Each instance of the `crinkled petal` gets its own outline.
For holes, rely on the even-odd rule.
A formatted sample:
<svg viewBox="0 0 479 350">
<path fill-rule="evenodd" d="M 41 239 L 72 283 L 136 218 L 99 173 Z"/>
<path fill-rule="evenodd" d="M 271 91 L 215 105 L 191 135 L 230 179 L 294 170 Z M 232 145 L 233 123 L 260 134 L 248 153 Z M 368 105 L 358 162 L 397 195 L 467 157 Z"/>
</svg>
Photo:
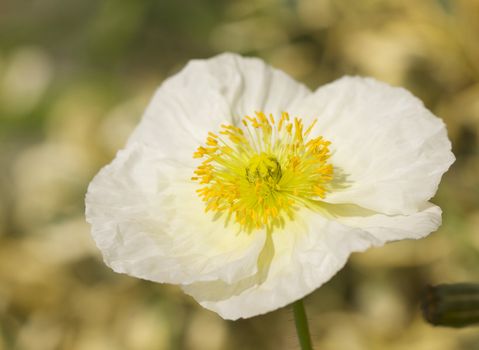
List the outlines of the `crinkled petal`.
<svg viewBox="0 0 479 350">
<path fill-rule="evenodd" d="M 393 87 L 370 78 L 346 77 L 318 89 L 315 93 L 308 97 L 295 112 L 300 115 L 318 117 L 318 122 L 310 135 L 320 134 L 332 142 L 331 147 L 333 154 L 331 160 L 336 170 L 335 182 L 336 186 L 325 200 L 331 203 L 350 203 L 379 212 L 387 214 L 409 214 L 415 212 L 435 194 L 441 177 L 454 160 L 444 123 L 425 108 L 422 102 L 404 89 Z"/>
<path fill-rule="evenodd" d="M 431 203 L 426 203 L 418 212 L 408 215 L 387 215 L 366 210 L 359 208 L 347 208 L 349 206 L 333 205 L 329 208 L 330 214 L 334 215 L 336 220 L 348 226 L 362 229 L 370 234 L 377 239 L 377 245 L 381 245 L 387 242 L 408 239 L 417 239 L 425 237 L 432 232 L 436 231 L 441 224 L 441 216 L 442 212 L 439 207 Z"/>
<path fill-rule="evenodd" d="M 202 282 L 183 286 L 184 291 L 192 296 L 203 306 L 220 314 L 223 318 L 230 319 L 246 318 L 269 312 L 298 300 L 318 288 L 336 274 L 344 265 L 351 252 L 362 251 L 374 244 L 379 244 L 376 239 L 363 230 L 349 227 L 338 222 L 313 213 L 305 220 L 298 220 L 288 224 L 284 230 L 274 232 L 262 253 L 263 258 L 256 276 L 245 279 L 234 284 L 228 284 L 220 281 L 212 282 Z"/>
<path fill-rule="evenodd" d="M 230 283 L 257 273 L 256 261 L 265 241 L 265 232 L 259 231 L 252 235 L 238 233 L 239 228 L 232 223 L 226 227 L 223 220 L 214 220 L 211 215 L 204 213 L 204 205 L 195 193 L 197 187 L 189 180 L 192 170 L 157 154 L 155 150 L 142 145 L 132 144 L 128 149 L 120 152 L 111 164 L 103 168 L 90 184 L 86 199 L 86 219 L 92 226 L 92 235 L 103 255 L 105 261 L 114 271 L 157 282 L 180 283 L 191 283 L 196 281 L 221 280 Z"/>
<path fill-rule="evenodd" d="M 205 139 L 208 131 L 216 132 L 222 124 L 239 124 L 241 118 L 260 110 L 270 113 L 279 113 L 287 110 L 310 93 L 308 89 L 282 72 L 267 65 L 262 60 L 255 58 L 246 58 L 233 54 L 222 54 L 210 59 L 190 61 L 182 71 L 165 81 L 156 92 L 139 125 L 130 138 L 129 142 L 140 142 L 153 146 L 164 155 L 182 161 L 190 161 L 192 153 Z"/>
<path fill-rule="evenodd" d="M 246 318 L 271 311 L 291 303 L 310 293 L 333 277 L 344 265 L 352 252 L 363 251 L 372 246 L 379 246 L 392 240 L 421 238 L 436 230 L 441 221 L 441 212 L 439 207 L 428 203 L 420 212 L 410 215 L 387 216 L 358 208 L 354 210 L 343 208 L 334 212 L 336 220 L 328 219 L 316 213 L 307 216 L 307 220 L 302 223 L 289 224 L 284 231 L 273 233 L 271 241 L 265 247 L 262 254 L 268 256 L 266 267 L 260 266 L 256 275 L 231 284 L 219 281 L 201 282 L 183 286 L 184 291 L 194 297 L 201 305 L 218 313 L 223 317 L 229 319 Z"/>
</svg>

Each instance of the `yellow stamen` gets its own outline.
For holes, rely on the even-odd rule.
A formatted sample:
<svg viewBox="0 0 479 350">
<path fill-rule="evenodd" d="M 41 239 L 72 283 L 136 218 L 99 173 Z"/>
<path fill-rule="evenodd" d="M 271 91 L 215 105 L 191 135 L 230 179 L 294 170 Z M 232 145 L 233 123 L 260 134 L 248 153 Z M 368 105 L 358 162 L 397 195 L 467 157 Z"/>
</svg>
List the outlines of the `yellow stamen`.
<svg viewBox="0 0 479 350">
<path fill-rule="evenodd" d="M 213 211 L 220 214 L 224 213 L 233 219 L 247 232 L 262 228 L 272 229 L 283 225 L 285 221 L 294 219 L 298 205 L 306 203 L 311 207 L 326 196 L 329 190 L 329 184 L 333 178 L 333 167 L 328 161 L 330 157 L 329 143 L 320 136 L 308 139 L 317 119 L 304 131 L 302 119 L 296 118 L 290 123 L 289 113 L 283 112 L 278 122 L 271 113 L 267 116 L 264 112 L 256 111 L 255 117 L 247 116 L 242 120 L 243 129 L 232 125 L 222 125 L 217 135 L 209 131 L 205 146 L 200 146 L 192 157 L 204 159 L 194 172 L 193 180 L 204 186 L 196 191 L 205 204 L 205 212 Z"/>
</svg>

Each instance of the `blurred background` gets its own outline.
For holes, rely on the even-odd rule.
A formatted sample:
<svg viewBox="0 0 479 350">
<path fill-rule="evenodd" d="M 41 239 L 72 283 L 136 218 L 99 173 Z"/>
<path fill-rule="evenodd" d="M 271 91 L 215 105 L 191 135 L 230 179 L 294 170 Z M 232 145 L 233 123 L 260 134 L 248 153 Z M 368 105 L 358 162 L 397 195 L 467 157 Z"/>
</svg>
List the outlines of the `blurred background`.
<svg viewBox="0 0 479 350">
<path fill-rule="evenodd" d="M 0 0 L 0 349 L 40 350 L 259 349 L 298 349 L 290 310 L 285 309 L 248 320 L 228 322 L 203 309 L 174 286 L 156 284 L 113 273 L 102 262 L 99 251 L 94 247 L 84 216 L 84 194 L 91 178 L 114 157 L 139 119 L 155 88 L 167 77 L 178 71 L 189 59 L 206 57 L 226 51 L 258 56 L 313 88 L 347 74 L 367 75 L 409 89 L 446 122 L 457 161 L 444 178 L 434 202 L 444 209 L 444 224 L 438 232 L 423 240 L 399 242 L 353 255 L 345 269 L 305 300 L 314 341 L 319 350 L 398 350 L 403 349 L 426 350 L 479 349 L 479 333 L 476 327 L 458 330 L 429 326 L 422 321 L 417 301 L 425 284 L 479 280 L 479 171 L 478 145 L 479 119 L 479 0 L 362 0 L 245 0 L 241 1 L 157 0 L 130 1 L 124 0 Z"/>
</svg>

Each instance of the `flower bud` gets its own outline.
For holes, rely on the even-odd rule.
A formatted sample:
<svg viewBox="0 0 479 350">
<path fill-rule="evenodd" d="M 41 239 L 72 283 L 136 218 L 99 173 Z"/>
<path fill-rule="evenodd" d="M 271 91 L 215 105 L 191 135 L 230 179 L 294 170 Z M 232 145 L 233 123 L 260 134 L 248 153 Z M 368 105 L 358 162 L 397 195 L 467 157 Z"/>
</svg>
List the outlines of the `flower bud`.
<svg viewBox="0 0 479 350">
<path fill-rule="evenodd" d="M 459 283 L 455 284 L 444 284 L 433 286 L 428 286 L 424 294 L 421 306 L 424 318 L 430 323 L 434 325 L 453 327 L 463 327 L 479 323 L 479 284 L 465 283 Z"/>
</svg>

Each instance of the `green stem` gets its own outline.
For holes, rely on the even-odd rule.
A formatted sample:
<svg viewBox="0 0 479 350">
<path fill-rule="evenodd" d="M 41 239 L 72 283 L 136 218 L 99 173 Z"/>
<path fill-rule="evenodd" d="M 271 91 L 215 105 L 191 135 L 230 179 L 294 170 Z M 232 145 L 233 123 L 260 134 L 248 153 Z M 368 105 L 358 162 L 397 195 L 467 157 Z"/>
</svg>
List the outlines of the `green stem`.
<svg viewBox="0 0 479 350">
<path fill-rule="evenodd" d="M 305 310 L 302 299 L 301 299 L 293 303 L 293 310 L 294 316 L 297 335 L 299 340 L 300 346 L 302 350 L 313 350 L 311 340 L 308 324 L 307 318 Z"/>
</svg>

